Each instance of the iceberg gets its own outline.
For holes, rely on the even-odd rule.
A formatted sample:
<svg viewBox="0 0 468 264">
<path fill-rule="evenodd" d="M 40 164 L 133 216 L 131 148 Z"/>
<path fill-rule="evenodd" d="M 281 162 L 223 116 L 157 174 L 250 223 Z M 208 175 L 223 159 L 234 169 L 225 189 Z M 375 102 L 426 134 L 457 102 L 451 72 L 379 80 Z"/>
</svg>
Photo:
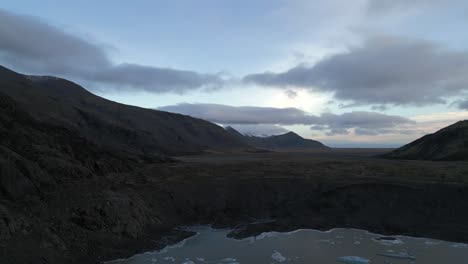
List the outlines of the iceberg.
<svg viewBox="0 0 468 264">
<path fill-rule="evenodd" d="M 336 260 L 339 262 L 347 264 L 366 264 L 370 263 L 370 260 L 362 257 L 354 256 L 343 256 L 345 257 L 340 257 Z"/>
</svg>

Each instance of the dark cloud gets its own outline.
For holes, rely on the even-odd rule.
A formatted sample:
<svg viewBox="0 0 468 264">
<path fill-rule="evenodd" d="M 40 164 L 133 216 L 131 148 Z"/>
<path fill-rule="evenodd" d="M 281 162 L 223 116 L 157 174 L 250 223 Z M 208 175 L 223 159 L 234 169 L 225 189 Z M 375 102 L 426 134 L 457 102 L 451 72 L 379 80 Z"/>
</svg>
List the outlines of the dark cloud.
<svg viewBox="0 0 468 264">
<path fill-rule="evenodd" d="M 121 89 L 144 90 L 150 92 L 168 92 L 173 91 L 178 92 L 207 87 L 218 87 L 222 85 L 222 79 L 219 75 L 201 74 L 196 72 L 131 64 L 114 64 L 109 57 L 106 47 L 94 43 L 84 38 L 73 35 L 48 24 L 39 18 L 14 14 L 4 10 L 0 9 L 0 61 L 17 69 L 34 74 L 49 74 L 103 84 L 107 84 L 111 87 Z"/>
<path fill-rule="evenodd" d="M 216 104 L 192 104 L 184 103 L 158 108 L 161 110 L 189 115 L 220 124 L 239 125 L 265 124 L 272 125 L 309 125 L 312 130 L 322 130 L 329 135 L 344 134 L 349 134 L 352 129 L 359 129 L 358 133 L 362 134 L 377 133 L 385 133 L 401 125 L 414 124 L 415 122 L 409 119 L 399 116 L 389 115 L 374 112 L 356 111 L 340 114 L 324 113 L 319 116 L 311 115 L 297 108 L 248 107 L 246 106 L 238 107 Z"/>
<path fill-rule="evenodd" d="M 98 71 L 90 75 L 90 79 L 94 81 L 109 84 L 120 89 L 130 89 L 134 90 L 135 87 L 150 92 L 179 92 L 179 93 L 196 88 L 215 88 L 223 86 L 223 80 L 217 75 L 205 74 L 201 74 L 191 71 L 176 70 L 172 69 L 151 67 L 134 64 L 123 64 Z"/>
<path fill-rule="evenodd" d="M 339 114 L 325 113 L 321 115 L 321 120 L 326 124 L 333 127 L 348 128 L 354 128 L 356 127 L 368 129 L 382 128 L 386 128 L 393 127 L 400 124 L 408 123 L 412 123 L 412 121 L 406 118 L 400 116 L 381 114 L 381 113 L 361 111 L 354 111 L 347 113 Z"/>
<path fill-rule="evenodd" d="M 468 88 L 468 52 L 449 51 L 429 42 L 391 37 L 374 37 L 366 40 L 362 46 L 350 48 L 348 52 L 340 53 L 324 59 L 310 67 L 300 65 L 282 73 L 264 73 L 245 76 L 243 81 L 256 83 L 260 85 L 282 87 L 288 89 L 292 87 L 303 87 L 333 93 L 337 99 L 350 101 L 356 104 L 383 105 L 421 105 L 435 103 L 443 103 L 446 97 L 453 96 Z"/>
<path fill-rule="evenodd" d="M 291 99 L 295 99 L 298 95 L 298 93 L 296 91 L 292 90 L 286 90 L 285 93 L 287 97 Z"/>
<path fill-rule="evenodd" d="M 110 67 L 111 64 L 103 47 L 67 33 L 55 27 L 49 25 L 38 18 L 29 16 L 23 16 L 11 13 L 4 10 L 0 9 L 0 55 L 2 60 L 12 64 L 15 66 L 30 70 L 44 71 L 65 74 L 95 70 L 104 67 Z"/>
<path fill-rule="evenodd" d="M 351 129 L 355 129 L 355 134 L 360 135 L 375 135 L 389 133 L 392 129 L 400 125 L 416 123 L 414 121 L 400 116 L 381 114 L 382 113 L 359 111 L 354 111 L 347 113 L 340 114 L 324 113 L 320 117 L 322 125 L 329 129 L 328 135 L 345 134 L 349 134 Z"/>
<path fill-rule="evenodd" d="M 461 109 L 468 110 L 468 100 L 460 100 L 462 101 L 457 101 L 457 105 L 459 109 Z"/>
</svg>

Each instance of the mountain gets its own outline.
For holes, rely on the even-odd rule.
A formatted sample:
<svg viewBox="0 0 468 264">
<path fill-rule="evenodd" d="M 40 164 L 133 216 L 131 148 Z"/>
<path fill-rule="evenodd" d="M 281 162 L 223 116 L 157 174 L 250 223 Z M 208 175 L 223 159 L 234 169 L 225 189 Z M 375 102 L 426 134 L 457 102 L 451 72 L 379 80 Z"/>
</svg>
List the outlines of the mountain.
<svg viewBox="0 0 468 264">
<path fill-rule="evenodd" d="M 89 92 L 79 85 L 64 79 L 46 76 L 32 76 L 22 75 L 0 66 L 0 92 L 14 100 L 20 108 L 32 116 L 36 121 L 69 129 L 97 144 L 116 149 L 140 153 L 161 154 L 184 154 L 200 152 L 211 149 L 221 150 L 243 148 L 243 143 L 235 139 L 221 127 L 207 121 L 183 115 L 125 105 L 104 99 Z"/>
<path fill-rule="evenodd" d="M 384 155 L 385 158 L 398 159 L 432 160 L 468 160 L 468 122 L 467 120 L 461 121 L 437 131 L 436 133 L 427 135 L 402 147 Z"/>
<path fill-rule="evenodd" d="M 244 135 L 239 132 L 231 127 L 229 126 L 225 128 L 230 134 L 246 144 L 256 148 L 272 150 L 299 150 L 322 149 L 326 149 L 330 148 L 320 142 L 313 140 L 305 139 L 293 132 L 289 132 L 284 134 L 265 137 L 260 137 Z"/>
</svg>

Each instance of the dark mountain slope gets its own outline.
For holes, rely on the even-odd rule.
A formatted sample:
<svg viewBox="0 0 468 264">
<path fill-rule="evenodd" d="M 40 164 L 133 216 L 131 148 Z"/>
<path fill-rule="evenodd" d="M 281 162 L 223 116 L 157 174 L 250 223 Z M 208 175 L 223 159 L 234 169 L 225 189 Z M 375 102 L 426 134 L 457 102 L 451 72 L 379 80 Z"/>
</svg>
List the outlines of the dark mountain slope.
<svg viewBox="0 0 468 264">
<path fill-rule="evenodd" d="M 0 196 L 10 199 L 16 199 L 26 194 L 39 194 L 47 192 L 48 187 L 65 182 L 70 179 L 90 178 L 111 173 L 131 171 L 134 167 L 147 162 L 157 163 L 171 160 L 163 157 L 145 155 L 140 155 L 115 149 L 103 148 L 81 136 L 74 131 L 61 127 L 38 122 L 27 113 L 20 109 L 17 103 L 8 96 L 0 93 L 0 168 L 1 172 L 0 183 Z"/>
<path fill-rule="evenodd" d="M 384 158 L 401 159 L 430 160 L 468 160 L 468 121 L 460 121 L 452 125 L 442 129 L 433 134 L 427 135 L 417 140 L 391 152 L 383 156 Z"/>
<path fill-rule="evenodd" d="M 125 105 L 113 102 L 94 95 L 75 83 L 59 78 L 43 76 L 27 76 L 16 73 L 0 66 L 0 91 L 15 100 L 24 110 L 32 115 L 36 120 L 72 129 L 93 142 L 114 148 L 146 153 L 182 154 L 198 152 L 208 149 L 228 149 L 244 147 L 240 143 L 222 128 L 209 122 L 183 115 Z"/>
<path fill-rule="evenodd" d="M 243 142 L 253 147 L 265 149 L 276 150 L 299 150 L 322 149 L 327 149 L 329 148 L 320 142 L 313 140 L 305 139 L 293 132 L 289 132 L 284 134 L 266 137 L 260 137 L 244 135 L 239 132 L 231 127 L 226 127 L 226 131 L 228 131 L 232 136 L 237 138 Z"/>
<path fill-rule="evenodd" d="M 273 158 L 277 153 L 258 154 L 262 158 L 252 159 L 250 153 L 240 163 L 222 155 L 214 163 L 202 159 L 197 162 L 171 162 L 171 160 L 119 150 L 97 144 L 82 136 L 76 128 L 40 121 L 24 110 L 22 105 L 9 96 L 0 93 L 0 264 L 25 264 L 38 263 L 61 264 L 97 263 L 127 257 L 146 251 L 153 251 L 186 237 L 188 232 L 172 228 L 196 224 L 212 224 L 219 227 L 236 227 L 237 237 L 255 235 L 265 231 L 289 231 L 302 228 L 328 230 L 337 226 L 359 228 L 385 234 L 407 234 L 466 242 L 468 235 L 466 201 L 468 197 L 466 174 L 468 164 L 463 163 L 448 167 L 445 163 L 407 162 L 404 167 L 400 161 L 380 161 L 376 159 L 324 159 L 302 154 L 296 159 Z M 244 225 L 257 219 L 276 219 L 274 223 Z"/>
<path fill-rule="evenodd" d="M 172 159 L 149 155 L 141 155 L 98 145 L 81 136 L 75 130 L 38 121 L 23 110 L 17 102 L 10 97 L 0 92 L 0 249 L 1 263 L 71 263 L 67 252 L 92 252 L 96 250 L 95 240 L 102 241 L 103 233 L 111 236 L 113 240 L 117 240 L 124 235 L 128 236 L 139 234 L 144 224 L 156 222 L 155 218 L 142 212 L 141 203 L 134 202 L 130 204 L 128 196 L 112 192 L 112 185 L 119 182 L 117 175 L 126 175 L 147 164 L 159 166 L 163 163 L 172 162 Z M 101 209 L 99 216 L 90 217 L 84 206 L 107 202 L 108 209 Z M 101 186 L 95 182 L 106 181 Z M 91 263 L 77 261 L 75 257 L 75 263 Z M 103 231 L 97 233 L 97 228 Z"/>
</svg>

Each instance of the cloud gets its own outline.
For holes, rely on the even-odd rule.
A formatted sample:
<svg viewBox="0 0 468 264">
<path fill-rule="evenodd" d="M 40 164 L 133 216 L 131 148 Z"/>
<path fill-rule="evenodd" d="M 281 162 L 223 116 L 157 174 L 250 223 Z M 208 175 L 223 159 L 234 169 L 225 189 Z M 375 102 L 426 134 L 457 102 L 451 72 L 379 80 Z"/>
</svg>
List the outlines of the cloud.
<svg viewBox="0 0 468 264">
<path fill-rule="evenodd" d="M 468 100 L 461 100 L 463 101 L 458 101 L 457 104 L 459 105 L 457 105 L 459 109 L 461 109 L 468 110 Z"/>
<path fill-rule="evenodd" d="M 158 68 L 133 64 L 122 64 L 101 70 L 89 75 L 89 80 L 112 85 L 120 89 L 127 90 L 135 90 L 135 88 L 149 92 L 176 92 L 181 93 L 191 89 L 202 88 L 218 88 L 222 86 L 223 82 L 222 78 L 217 75 L 211 74 L 200 74 L 196 72 L 170 69 L 166 68 Z"/>
<path fill-rule="evenodd" d="M 410 124 L 414 124 L 415 122 L 409 119 L 400 116 L 381 114 L 381 113 L 361 111 L 355 111 L 341 114 L 324 113 L 320 117 L 322 127 L 329 129 L 328 135 L 349 134 L 351 129 L 355 128 L 354 132 L 358 135 L 375 135 L 389 133 L 393 130 L 390 129 L 397 128 L 401 125 Z M 310 128 L 314 130 L 314 127 Z"/>
<path fill-rule="evenodd" d="M 183 103 L 174 105 L 157 108 L 160 110 L 179 113 L 189 115 L 207 120 L 215 123 L 228 124 L 274 124 L 283 125 L 306 124 L 312 124 L 318 122 L 318 118 L 315 116 L 309 115 L 305 112 L 296 108 L 281 108 L 265 107 L 243 106 L 238 107 L 218 104 L 195 104 Z"/>
<path fill-rule="evenodd" d="M 242 106 L 238 107 L 218 104 L 195 104 L 184 103 L 157 108 L 160 110 L 179 113 L 189 115 L 220 124 L 239 125 L 308 125 L 313 130 L 319 130 L 324 131 L 329 135 L 348 134 L 354 129 L 359 128 L 358 133 L 385 133 L 391 129 L 396 128 L 401 125 L 415 124 L 415 122 L 409 119 L 400 116 L 388 115 L 374 112 L 356 111 L 340 114 L 324 113 L 319 116 L 309 114 L 306 112 L 296 108 L 284 108 L 262 107 Z"/>
<path fill-rule="evenodd" d="M 285 92 L 286 96 L 290 99 L 295 99 L 298 95 L 298 93 L 296 91 L 292 90 L 286 90 Z"/>
<path fill-rule="evenodd" d="M 382 15 L 380 14 L 402 11 L 408 11 L 408 9 L 414 9 L 418 8 L 420 9 L 426 7 L 432 6 L 432 5 L 440 3 L 440 1 L 434 0 L 414 0 L 410 1 L 406 0 L 368 0 L 367 10 L 368 14 L 372 15 L 376 14 L 377 15 Z"/>
<path fill-rule="evenodd" d="M 182 92 L 194 89 L 220 87 L 224 81 L 218 74 L 201 74 L 197 72 L 124 63 L 125 64 L 115 64 L 110 58 L 105 46 L 96 44 L 82 37 L 76 36 L 49 24 L 39 18 L 16 14 L 0 9 L 0 61 L 18 69 L 37 74 L 51 74 L 101 84 L 107 84 L 115 89 L 140 90 L 157 93 L 166 92 Z"/>
<path fill-rule="evenodd" d="M 0 9 L 0 49 L 0 55 L 3 60 L 26 69 L 37 69 L 41 71 L 49 71 L 64 74 L 94 70 L 104 67 L 110 67 L 111 64 L 103 47 L 89 42 L 81 38 L 74 36 L 48 24 L 39 18 L 14 14 Z"/>
<path fill-rule="evenodd" d="M 468 52 L 450 51 L 442 48 L 431 42 L 394 37 L 380 37 L 369 37 L 361 46 L 352 47 L 346 52 L 336 54 L 328 57 L 311 66 L 299 65 L 281 73 L 273 73 L 269 72 L 245 76 L 244 81 L 266 86 L 271 86 L 284 88 L 299 87 L 333 93 L 335 98 L 363 105 L 424 105 L 436 103 L 444 103 L 447 97 L 454 96 L 468 88 Z"/>
<path fill-rule="evenodd" d="M 225 126 L 230 126 L 241 133 L 246 135 L 259 136 L 267 136 L 283 134 L 287 132 L 288 132 L 288 130 L 282 127 L 277 125 L 265 124 L 231 124 Z"/>
</svg>

